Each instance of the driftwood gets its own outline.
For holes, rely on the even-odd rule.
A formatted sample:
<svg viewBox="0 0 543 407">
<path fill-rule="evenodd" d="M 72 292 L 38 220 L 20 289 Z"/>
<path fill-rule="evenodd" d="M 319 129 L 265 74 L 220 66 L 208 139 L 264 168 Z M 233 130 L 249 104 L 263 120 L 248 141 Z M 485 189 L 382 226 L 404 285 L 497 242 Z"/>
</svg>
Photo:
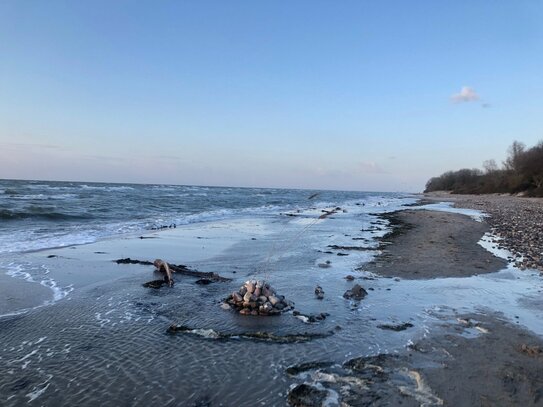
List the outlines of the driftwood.
<svg viewBox="0 0 543 407">
<path fill-rule="evenodd" d="M 114 261 L 118 264 L 130 264 L 151 265 L 155 265 L 160 272 L 160 268 L 156 266 L 156 262 L 162 262 L 161 265 L 166 264 L 170 273 L 170 277 L 172 273 L 176 273 L 189 276 L 196 277 L 200 279 L 206 279 L 210 280 L 214 282 L 219 282 L 232 281 L 229 278 L 223 277 L 216 273 L 210 272 L 202 272 L 190 269 L 190 268 L 184 265 L 177 265 L 165 262 L 157 258 L 154 262 L 147 261 L 143 261 L 129 258 L 120 259 Z M 162 272 L 166 272 L 166 278 L 168 273 L 165 270 Z"/>
<path fill-rule="evenodd" d="M 171 287 L 174 285 L 174 281 L 172 277 L 172 273 L 168 264 L 168 263 L 160 259 L 156 259 L 153 263 L 153 264 L 158 271 L 161 272 L 165 273 L 164 281 Z"/>
</svg>

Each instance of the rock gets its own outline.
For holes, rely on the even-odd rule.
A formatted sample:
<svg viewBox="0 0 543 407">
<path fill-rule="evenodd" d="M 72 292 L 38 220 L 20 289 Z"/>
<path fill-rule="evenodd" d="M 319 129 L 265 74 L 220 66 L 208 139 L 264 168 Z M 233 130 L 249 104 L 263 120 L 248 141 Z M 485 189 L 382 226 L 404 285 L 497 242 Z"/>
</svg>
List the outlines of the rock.
<svg viewBox="0 0 543 407">
<path fill-rule="evenodd" d="M 231 306 L 225 303 L 222 303 L 221 306 L 222 309 L 225 310 L 230 310 L 231 308 Z"/>
<path fill-rule="evenodd" d="M 331 267 L 330 264 L 331 263 L 319 263 L 318 266 L 320 268 L 329 268 Z"/>
<path fill-rule="evenodd" d="M 254 291 L 254 295 L 258 297 L 261 295 L 261 289 L 260 287 L 256 287 Z"/>
<path fill-rule="evenodd" d="M 244 298 L 238 292 L 234 292 L 232 295 L 232 300 L 233 298 L 234 302 L 238 303 L 242 302 Z"/>
<path fill-rule="evenodd" d="M 263 285 L 263 282 L 259 280 L 259 281 L 256 282 L 256 288 L 258 288 L 262 289 Z"/>
<path fill-rule="evenodd" d="M 143 284 L 142 283 L 143 287 L 150 288 L 158 289 L 165 285 L 167 285 L 167 282 L 164 280 L 152 280 L 154 281 L 150 281 Z"/>
<path fill-rule="evenodd" d="M 263 304 L 267 302 L 268 300 L 268 298 L 267 297 L 262 295 L 263 296 L 259 296 L 258 298 L 258 302 L 259 302 Z"/>
<path fill-rule="evenodd" d="M 315 290 L 315 294 L 319 300 L 324 298 L 324 292 L 321 286 L 316 286 Z"/>
<path fill-rule="evenodd" d="M 266 296 L 267 297 L 273 296 L 276 293 L 267 285 L 265 285 L 262 289 L 262 295 Z"/>
<path fill-rule="evenodd" d="M 268 299 L 270 303 L 274 306 L 278 303 L 279 303 L 279 299 L 276 297 L 272 295 L 268 296 Z"/>
<path fill-rule="evenodd" d="M 195 282 L 196 284 L 203 285 L 207 285 L 212 283 L 213 281 L 209 279 L 205 278 L 203 278 L 196 281 Z"/>
<path fill-rule="evenodd" d="M 413 324 L 409 323 L 397 324 L 398 325 L 386 324 L 376 326 L 380 329 L 387 330 L 395 331 L 397 332 L 405 330 L 408 328 L 413 327 Z"/>
<path fill-rule="evenodd" d="M 239 293 L 242 297 L 243 296 L 247 293 L 247 288 L 244 286 L 242 286 L 239 291 Z"/>
<path fill-rule="evenodd" d="M 250 310 L 246 308 L 242 308 L 239 312 L 240 315 L 248 315 L 252 312 Z"/>
<path fill-rule="evenodd" d="M 348 290 L 344 293 L 343 297 L 347 299 L 361 300 L 362 299 L 368 294 L 366 290 L 358 284 L 356 284 L 352 289 Z"/>
<path fill-rule="evenodd" d="M 319 389 L 313 386 L 304 383 L 296 386 L 289 391 L 287 399 L 290 406 L 295 407 L 304 407 L 321 406 L 324 402 L 327 396 L 327 391 Z"/>
<path fill-rule="evenodd" d="M 251 281 L 247 281 L 245 284 L 245 286 L 247 290 L 247 292 L 252 294 L 254 292 L 255 288 L 255 284 Z"/>
<path fill-rule="evenodd" d="M 355 279 L 355 277 L 351 275 L 347 275 L 345 278 L 346 280 L 351 281 Z"/>
<path fill-rule="evenodd" d="M 246 302 L 247 302 L 251 301 L 252 293 L 248 291 L 247 291 L 243 297 L 243 301 Z"/>
</svg>

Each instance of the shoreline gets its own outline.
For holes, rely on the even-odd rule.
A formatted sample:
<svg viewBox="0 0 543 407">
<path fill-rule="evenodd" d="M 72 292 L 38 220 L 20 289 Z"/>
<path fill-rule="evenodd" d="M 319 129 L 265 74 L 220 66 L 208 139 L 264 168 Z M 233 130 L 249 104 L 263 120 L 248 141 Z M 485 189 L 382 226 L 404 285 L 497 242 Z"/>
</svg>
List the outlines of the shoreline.
<svg viewBox="0 0 543 407">
<path fill-rule="evenodd" d="M 392 372 L 406 372 L 420 384 L 421 393 L 415 395 L 419 401 L 428 405 L 539 406 L 543 401 L 543 379 L 540 375 L 543 358 L 543 338 L 519 325 L 519 320 L 506 319 L 498 312 L 488 310 L 465 314 L 455 311 L 453 317 L 447 315 L 440 324 L 441 330 L 412 343 L 407 349 L 394 357 L 387 353 L 371 360 L 392 378 Z M 499 259 L 478 244 L 483 235 L 491 229 L 494 234 L 507 229 L 507 220 L 505 214 L 509 214 L 515 201 L 506 200 L 510 205 L 497 205 L 503 199 L 494 197 L 489 199 L 460 196 L 455 199 L 445 199 L 441 197 L 423 197 L 417 206 L 448 200 L 454 202 L 456 207 L 488 211 L 491 216 L 482 222 L 477 222 L 463 215 L 421 209 L 411 210 L 402 210 L 380 216 L 388 220 L 394 231 L 380 239 L 384 250 L 374 261 L 362 268 L 380 276 L 427 280 L 435 278 L 468 276 L 499 271 L 507 266 L 507 261 Z M 380 395 L 385 402 L 394 400 L 395 386 L 377 381 L 370 388 L 370 392 Z M 506 236 L 497 247 L 509 249 L 522 247 L 520 243 L 512 244 Z M 463 259 L 459 265 L 453 254 L 460 251 Z M 523 226 L 528 219 L 524 218 L 516 221 L 516 227 Z M 526 265 L 518 258 L 511 262 L 515 266 Z"/>
<path fill-rule="evenodd" d="M 498 247 L 506 249 L 515 255 L 514 265 L 522 269 L 536 269 L 543 273 L 543 198 L 531 198 L 497 194 L 481 195 L 459 195 L 441 192 L 424 193 L 422 200 L 433 202 L 447 201 L 453 203 L 455 207 L 480 210 L 490 215 L 486 220 L 494 234 L 503 240 L 496 242 Z"/>
<path fill-rule="evenodd" d="M 391 232 L 380 239 L 383 247 L 380 255 L 375 260 L 360 268 L 387 277 L 398 277 L 404 279 L 428 279 L 450 277 L 466 277 L 486 273 L 496 272 L 506 267 L 507 262 L 496 257 L 478 244 L 489 228 L 485 223 L 472 220 L 466 215 L 423 209 L 419 210 L 402 210 L 381 215 L 380 217 L 387 220 L 393 228 Z M 436 265 L 436 259 L 439 259 L 439 265 Z"/>
<path fill-rule="evenodd" d="M 206 399 L 212 407 L 226 400 L 235 405 L 245 406 L 255 392 L 271 405 L 296 404 L 304 389 L 323 397 L 338 397 L 338 403 L 378 405 L 471 405 L 489 399 L 492 405 L 537 405 L 539 349 L 543 349 L 539 297 L 543 287 L 530 287 L 539 277 L 506 267 L 506 262 L 493 256 L 477 242 L 489 227 L 465 214 L 426 210 L 410 204 L 360 220 L 351 210 L 330 216 L 290 245 L 285 256 L 278 255 L 270 272 L 274 288 L 295 302 L 300 316 L 325 315 L 320 321 L 308 322 L 292 311 L 276 317 L 246 317 L 220 309 L 220 303 L 247 278 L 252 278 L 273 244 L 298 235 L 305 222 L 287 217 L 280 222 L 253 218 L 212 223 L 153 233 L 154 239 L 130 238 L 104 241 L 88 245 L 24 254 L 26 260 L 47 266 L 61 289 L 73 282 L 75 293 L 55 304 L 3 322 L 6 342 L 16 350 L 0 355 L 12 365 L 13 376 L 6 377 L 0 389 L 13 389 L 22 374 L 32 376 L 25 390 L 17 390 L 12 405 L 42 388 L 44 405 L 52 405 L 63 396 L 64 380 L 79 376 L 81 367 L 67 362 L 62 372 L 56 367 L 76 356 L 101 375 L 77 379 L 88 392 L 82 405 L 91 405 L 102 398 L 104 388 L 119 402 L 127 396 L 164 401 L 182 397 L 195 405 Z M 174 264 L 182 263 L 201 271 L 218 273 L 233 280 L 200 286 L 194 277 L 175 276 L 174 288 L 149 289 L 142 283 L 161 276 L 149 265 L 116 265 L 113 260 L 128 257 L 151 262 L 156 256 Z M 253 369 L 272 369 L 277 381 L 264 374 L 257 377 L 240 376 L 237 367 L 247 354 L 261 356 L 251 361 Z M 164 375 L 164 394 L 154 394 L 152 386 L 140 394 L 131 378 L 136 370 L 146 384 Z M 109 359 L 126 355 L 125 364 L 135 367 L 127 373 L 108 371 Z M 357 283 L 367 290 L 365 298 L 354 302 L 342 296 Z M 488 386 L 470 377 L 492 371 Z M 324 299 L 315 297 L 315 284 L 324 288 Z M 46 380 L 40 376 L 43 368 L 56 376 Z M 172 325 L 184 328 L 175 334 L 167 330 Z M 382 266 L 374 269 L 367 261 L 372 258 Z M 21 341 L 28 341 L 28 348 L 16 348 Z M 385 257 L 373 256 L 384 247 Z M 61 347 L 71 345 L 72 355 Z M 403 274 L 394 273 L 400 266 Z M 163 342 L 169 350 L 165 356 Z"/>
</svg>

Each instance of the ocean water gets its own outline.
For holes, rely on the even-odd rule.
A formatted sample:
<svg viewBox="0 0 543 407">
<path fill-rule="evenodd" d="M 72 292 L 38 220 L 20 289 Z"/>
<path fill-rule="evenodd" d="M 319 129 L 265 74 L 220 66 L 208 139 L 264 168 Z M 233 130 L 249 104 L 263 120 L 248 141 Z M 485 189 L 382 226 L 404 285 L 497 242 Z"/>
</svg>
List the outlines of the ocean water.
<svg viewBox="0 0 543 407">
<path fill-rule="evenodd" d="M 100 239 L 129 234 L 136 234 L 166 226 L 177 226 L 201 222 L 250 216 L 262 217 L 273 216 L 282 211 L 305 209 L 309 206 L 322 207 L 337 205 L 354 200 L 395 198 L 400 194 L 380 194 L 351 192 L 280 189 L 209 187 L 197 186 L 121 184 L 0 180 L 0 253 L 11 252 L 23 252 L 95 242 Z"/>
<path fill-rule="evenodd" d="M 543 318 L 540 313 L 541 279 L 535 274 L 510 268 L 480 276 L 414 281 L 379 277 L 364 270 L 364 265 L 380 253 L 377 239 L 390 231 L 390 225 L 377 214 L 409 208 L 418 198 L 404 194 L 211 187 L 4 181 L 0 182 L 0 271 L 12 278 L 46 287 L 52 295 L 40 306 L 0 316 L 0 405 L 151 406 L 285 406 L 290 387 L 305 382 L 329 390 L 326 406 L 339 406 L 339 397 L 326 380 L 334 380 L 315 369 L 289 376 L 286 368 L 310 362 L 325 362 L 337 367 L 355 357 L 406 351 L 406 346 L 440 329 L 443 320 L 454 322 L 458 313 L 497 312 L 543 336 Z M 312 323 L 290 312 L 277 317 L 245 317 L 220 308 L 221 301 L 247 279 L 265 279 L 304 315 L 328 313 L 325 320 Z M 126 256 L 151 261 L 161 250 L 195 270 L 218 273 L 232 281 L 199 286 L 192 277 L 175 276 L 175 287 L 156 290 L 143 287 L 141 283 L 158 278 L 152 266 L 114 264 L 112 260 Z M 361 302 L 346 300 L 342 294 L 357 282 L 369 291 Z M 439 204 L 426 209 L 453 211 L 481 220 L 483 214 Z M 394 332 L 381 329 L 381 324 L 413 324 L 406 331 Z M 272 334 L 275 339 L 263 340 L 246 336 L 257 331 Z M 171 323 L 189 327 L 185 333 L 167 333 Z M 403 384 L 416 393 L 419 385 L 406 376 Z M 317 299 L 313 291 L 318 283 L 325 291 L 324 300 Z M 340 208 L 333 216 L 318 220 L 323 210 Z M 491 236 L 485 236 L 480 243 L 489 250 L 494 250 Z M 357 388 L 356 380 L 346 377 L 343 385 Z M 280 340 L 295 335 L 305 340 L 287 342 Z M 477 336 L 482 332 L 464 330 L 464 335 Z M 346 274 L 355 275 L 355 282 L 346 281 Z M 173 227 L 163 232 L 154 232 L 162 226 Z M 155 237 L 146 241 L 136 238 L 142 235 Z"/>
</svg>

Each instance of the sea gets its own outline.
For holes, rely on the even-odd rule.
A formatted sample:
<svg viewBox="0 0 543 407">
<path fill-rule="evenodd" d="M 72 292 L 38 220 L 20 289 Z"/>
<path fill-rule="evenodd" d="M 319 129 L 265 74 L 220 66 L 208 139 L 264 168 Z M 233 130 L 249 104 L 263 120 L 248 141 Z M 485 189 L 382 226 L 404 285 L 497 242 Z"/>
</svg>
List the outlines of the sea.
<svg viewBox="0 0 543 407">
<path fill-rule="evenodd" d="M 241 188 L 170 185 L 122 184 L 11 180 L 0 180 L 0 253 L 11 252 L 23 252 L 90 243 L 102 239 L 140 233 L 161 228 L 243 217 L 271 217 L 283 211 L 305 209 L 309 206 L 328 207 L 358 200 L 378 200 L 399 198 L 402 194 L 284 189 Z"/>
<path fill-rule="evenodd" d="M 464 278 L 438 278 L 431 280 L 406 280 L 399 278 L 383 278 L 364 269 L 388 243 L 380 240 L 393 228 L 382 214 L 405 209 L 431 209 L 461 213 L 480 221 L 484 213 L 453 208 L 448 202 L 417 206 L 420 196 L 397 193 L 222 187 L 0 180 L 0 291 L 0 303 L 12 306 L 0 316 L 0 405 L 5 406 L 238 406 L 288 406 L 288 393 L 296 386 L 307 385 L 325 395 L 322 406 L 340 406 L 342 394 L 362 394 L 365 384 L 342 367 L 353 358 L 405 352 L 417 340 L 438 331 L 445 320 L 455 324 L 457 314 L 485 310 L 513 320 L 517 317 L 532 330 L 543 335 L 543 320 L 538 310 L 528 307 L 526 299 L 540 297 L 540 277 L 509 267 L 496 273 Z M 278 293 L 294 303 L 295 310 L 273 317 L 243 316 L 220 307 L 226 297 L 250 279 L 266 280 Z M 161 276 L 149 265 L 115 263 L 125 257 L 152 262 L 157 256 L 198 271 L 217 273 L 228 280 L 201 286 L 194 277 L 174 275 L 175 286 L 152 289 L 143 284 Z M 397 372 L 398 389 L 427 404 L 429 390 L 404 372 Z M 362 285 L 369 293 L 361 302 L 343 297 L 345 292 L 356 284 Z M 41 297 L 18 303 L 17 299 L 40 288 Z M 493 251 L 492 236 L 485 236 L 480 245 Z M 404 326 L 400 331 L 383 330 L 382 326 Z M 315 297 L 316 285 L 324 291 L 324 299 Z M 327 366 L 338 373 L 323 372 L 318 366 Z M 474 329 L 463 334 L 476 336 L 482 333 Z M 172 332 L 171 325 L 184 328 Z"/>
</svg>

